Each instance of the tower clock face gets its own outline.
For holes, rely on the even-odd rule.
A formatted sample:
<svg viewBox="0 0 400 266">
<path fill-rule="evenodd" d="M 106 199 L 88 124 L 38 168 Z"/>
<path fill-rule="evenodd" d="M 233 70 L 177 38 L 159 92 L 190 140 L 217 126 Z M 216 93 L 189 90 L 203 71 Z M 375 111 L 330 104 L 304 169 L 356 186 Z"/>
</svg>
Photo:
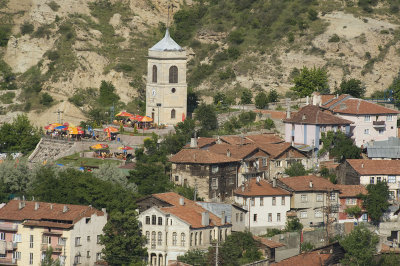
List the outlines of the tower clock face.
<svg viewBox="0 0 400 266">
<path fill-rule="evenodd" d="M 156 90 L 154 88 L 151 93 L 152 93 L 152 96 L 156 96 Z"/>
</svg>

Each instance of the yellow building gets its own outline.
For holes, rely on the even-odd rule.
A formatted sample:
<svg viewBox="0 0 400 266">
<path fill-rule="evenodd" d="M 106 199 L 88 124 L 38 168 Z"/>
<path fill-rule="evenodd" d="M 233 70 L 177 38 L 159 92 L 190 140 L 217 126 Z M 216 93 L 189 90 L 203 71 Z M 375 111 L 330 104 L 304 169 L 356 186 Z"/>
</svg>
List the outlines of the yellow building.
<svg viewBox="0 0 400 266">
<path fill-rule="evenodd" d="M 94 265 L 97 261 L 101 260 L 101 253 L 102 247 L 98 242 L 98 237 L 102 234 L 102 230 L 107 221 L 107 215 L 105 210 L 100 211 L 90 206 L 51 203 L 27 201 L 13 200 L 0 209 L 0 265 L 39 265 L 45 254 L 48 249 L 52 247 L 52 255 L 53 259 L 59 259 L 62 265 Z"/>
</svg>

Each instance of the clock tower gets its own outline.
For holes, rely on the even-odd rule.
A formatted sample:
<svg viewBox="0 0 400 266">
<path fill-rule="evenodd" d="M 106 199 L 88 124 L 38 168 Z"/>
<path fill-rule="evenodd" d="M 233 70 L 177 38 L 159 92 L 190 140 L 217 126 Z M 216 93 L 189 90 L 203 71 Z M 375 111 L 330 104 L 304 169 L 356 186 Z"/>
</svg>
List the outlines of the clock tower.
<svg viewBox="0 0 400 266">
<path fill-rule="evenodd" d="M 153 118 L 154 123 L 159 124 L 174 125 L 184 120 L 187 114 L 187 94 L 186 71 L 186 62 L 187 60 L 186 51 L 171 38 L 167 28 L 164 38 L 157 43 L 153 47 L 149 49 L 148 56 L 148 69 L 146 89 L 146 115 Z"/>
</svg>

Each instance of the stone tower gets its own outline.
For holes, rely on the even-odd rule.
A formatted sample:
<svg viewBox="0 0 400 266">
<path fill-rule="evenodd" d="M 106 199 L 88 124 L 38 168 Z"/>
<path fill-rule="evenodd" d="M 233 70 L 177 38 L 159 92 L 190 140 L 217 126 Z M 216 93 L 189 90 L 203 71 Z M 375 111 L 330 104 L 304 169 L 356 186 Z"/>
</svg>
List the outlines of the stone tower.
<svg viewBox="0 0 400 266">
<path fill-rule="evenodd" d="M 174 125 L 184 120 L 187 114 L 187 94 L 186 71 L 186 62 L 187 60 L 186 51 L 171 38 L 167 28 L 164 38 L 157 43 L 153 47 L 149 49 L 148 58 L 148 69 L 146 89 L 146 115 L 153 118 L 154 122 L 158 124 Z"/>
</svg>

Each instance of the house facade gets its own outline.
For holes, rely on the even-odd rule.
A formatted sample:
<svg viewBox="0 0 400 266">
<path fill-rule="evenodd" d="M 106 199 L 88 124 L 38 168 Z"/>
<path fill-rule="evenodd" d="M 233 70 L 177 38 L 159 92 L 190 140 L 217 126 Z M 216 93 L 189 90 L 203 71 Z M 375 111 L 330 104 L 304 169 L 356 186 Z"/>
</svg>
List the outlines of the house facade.
<svg viewBox="0 0 400 266">
<path fill-rule="evenodd" d="M 363 201 L 360 195 L 366 195 L 367 191 L 365 187 L 361 185 L 335 185 L 340 190 L 339 199 L 340 209 L 339 207 L 338 222 L 340 223 L 344 223 L 348 222 L 352 223 L 362 221 L 368 221 L 368 216 L 365 209 L 363 207 Z M 362 210 L 359 217 L 346 213 L 345 209 L 354 207 L 357 206 Z"/>
<path fill-rule="evenodd" d="M 146 246 L 148 253 L 148 264 L 154 266 L 168 265 L 168 262 L 177 260 L 177 257 L 184 254 L 188 251 L 194 249 L 207 250 L 213 241 L 223 241 L 231 232 L 232 225 L 228 223 L 226 217 L 219 217 L 195 202 L 187 199 L 173 192 L 154 194 L 148 197 L 139 200 L 138 204 L 151 207 L 139 213 L 139 218 L 142 228 L 142 232 L 146 239 Z M 164 203 L 158 207 L 154 203 L 158 201 Z M 167 208 L 162 206 L 168 205 Z"/>
<path fill-rule="evenodd" d="M 311 175 L 308 176 L 302 176 L 283 178 L 277 179 L 277 185 L 287 190 L 292 193 L 291 201 L 290 203 L 291 209 L 296 215 L 305 228 L 319 226 L 327 222 L 328 218 L 330 223 L 338 220 L 339 202 L 339 189 L 327 179 Z"/>
<path fill-rule="evenodd" d="M 350 184 L 354 185 L 359 184 L 366 186 L 369 184 L 375 184 L 378 182 L 387 182 L 389 189 L 390 196 L 391 200 L 395 200 L 398 201 L 400 197 L 400 160 L 378 160 L 356 159 L 348 159 L 337 167 L 337 176 L 340 184 Z"/>
<path fill-rule="evenodd" d="M 92 265 L 101 260 L 101 251 L 103 247 L 98 242 L 103 228 L 107 221 L 107 215 L 104 210 L 102 211 L 97 210 L 90 206 L 70 205 L 40 202 L 12 200 L 0 209 L 0 243 L 2 248 L 0 248 L 0 265 L 39 265 L 45 254 L 48 248 L 52 247 L 52 259 L 59 259 L 62 265 Z"/>
<path fill-rule="evenodd" d="M 235 203 L 241 206 L 248 211 L 245 216 L 245 225 L 247 229 L 256 234 L 265 234 L 268 228 L 273 228 L 284 229 L 286 222 L 286 214 L 290 209 L 290 192 L 276 186 L 276 180 L 271 183 L 266 180 L 258 178 L 254 178 L 249 180 L 244 184 L 235 190 Z"/>
</svg>

